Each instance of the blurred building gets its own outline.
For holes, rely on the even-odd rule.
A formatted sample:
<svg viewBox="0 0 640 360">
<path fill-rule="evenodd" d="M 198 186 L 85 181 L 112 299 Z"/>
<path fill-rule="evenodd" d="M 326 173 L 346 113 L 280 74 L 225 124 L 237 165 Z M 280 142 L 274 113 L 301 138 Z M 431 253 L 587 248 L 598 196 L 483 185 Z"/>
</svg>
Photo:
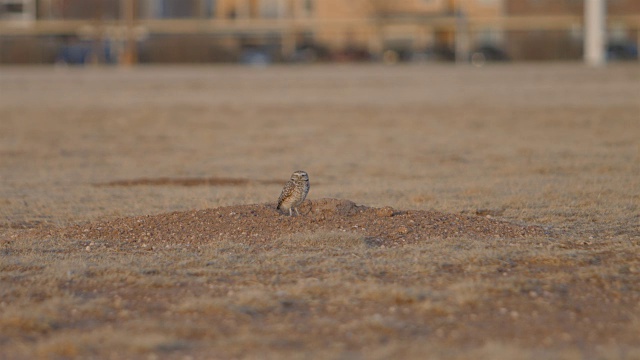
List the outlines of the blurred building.
<svg viewBox="0 0 640 360">
<path fill-rule="evenodd" d="M 565 60 L 578 59 L 582 56 L 583 46 L 583 33 L 582 22 L 570 27 L 554 26 L 543 31 L 536 29 L 509 30 L 506 43 L 506 50 L 515 59 L 538 60 Z M 640 31 L 638 27 L 637 18 L 640 14 L 640 0 L 607 0 L 607 12 L 611 20 L 609 24 L 608 35 L 608 57 L 616 59 L 621 59 L 637 57 L 637 49 L 640 39 Z M 560 18 L 581 17 L 584 11 L 584 0 L 504 0 L 504 12 L 507 17 L 552 17 Z M 635 26 L 625 23 L 621 18 L 632 15 L 636 15 Z"/>
<path fill-rule="evenodd" d="M 389 61 L 468 60 L 477 56 L 484 60 L 520 60 L 581 59 L 583 38 L 582 19 L 584 0 L 271 0 L 0 0 L 0 63 L 51 62 L 120 62 L 127 57 L 142 62 L 259 62 L 333 60 L 340 61 L 378 59 Z M 637 52 L 640 30 L 640 0 L 608 0 L 610 47 L 620 46 L 620 54 Z"/>
</svg>

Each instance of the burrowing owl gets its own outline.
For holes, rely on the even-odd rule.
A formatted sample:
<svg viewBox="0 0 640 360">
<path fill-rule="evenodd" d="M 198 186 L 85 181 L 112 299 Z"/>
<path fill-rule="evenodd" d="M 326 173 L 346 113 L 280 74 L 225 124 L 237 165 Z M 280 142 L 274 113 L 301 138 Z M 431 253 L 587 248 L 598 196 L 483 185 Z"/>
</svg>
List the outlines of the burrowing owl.
<svg viewBox="0 0 640 360">
<path fill-rule="evenodd" d="M 299 170 L 294 172 L 288 182 L 286 183 L 278 200 L 277 209 L 281 209 L 288 210 L 291 217 L 293 214 L 293 209 L 299 215 L 297 207 L 303 202 L 309 192 L 310 186 L 308 174 L 304 171 Z"/>
</svg>

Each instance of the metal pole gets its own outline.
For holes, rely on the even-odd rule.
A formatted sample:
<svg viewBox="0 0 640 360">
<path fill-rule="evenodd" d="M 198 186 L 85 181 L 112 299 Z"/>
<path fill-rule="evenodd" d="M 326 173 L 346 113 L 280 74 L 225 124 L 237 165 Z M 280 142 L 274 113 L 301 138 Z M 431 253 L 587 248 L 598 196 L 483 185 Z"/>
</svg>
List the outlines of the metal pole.
<svg viewBox="0 0 640 360">
<path fill-rule="evenodd" d="M 585 24 L 584 49 L 584 59 L 587 64 L 591 66 L 600 66 L 604 65 L 606 61 L 605 54 L 606 32 L 606 5 L 605 0 L 585 0 L 584 20 Z"/>
</svg>

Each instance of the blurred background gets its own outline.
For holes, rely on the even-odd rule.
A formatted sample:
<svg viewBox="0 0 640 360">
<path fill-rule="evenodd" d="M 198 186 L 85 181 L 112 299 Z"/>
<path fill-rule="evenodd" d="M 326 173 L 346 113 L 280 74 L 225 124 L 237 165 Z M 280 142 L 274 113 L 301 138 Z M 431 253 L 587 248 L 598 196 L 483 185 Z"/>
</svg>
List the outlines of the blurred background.
<svg viewBox="0 0 640 360">
<path fill-rule="evenodd" d="M 640 0 L 634 0 L 338 0 L 0 0 L 0 64 L 125 64 L 148 63 L 247 63 L 251 64 L 374 61 L 390 63 L 405 62 L 472 62 L 478 65 L 488 61 L 533 61 L 581 60 L 585 57 L 591 5 L 594 26 L 602 28 L 602 40 L 598 43 L 596 31 L 596 48 L 601 48 L 604 61 L 637 61 L 640 38 Z"/>
</svg>

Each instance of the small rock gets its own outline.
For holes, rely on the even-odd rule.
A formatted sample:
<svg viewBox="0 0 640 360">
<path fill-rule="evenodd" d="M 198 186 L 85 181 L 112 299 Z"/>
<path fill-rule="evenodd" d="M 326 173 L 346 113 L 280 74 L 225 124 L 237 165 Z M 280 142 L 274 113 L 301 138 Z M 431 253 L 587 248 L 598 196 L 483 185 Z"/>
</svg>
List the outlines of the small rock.
<svg viewBox="0 0 640 360">
<path fill-rule="evenodd" d="M 381 208 L 375 210 L 375 212 L 376 216 L 381 217 L 392 217 L 394 213 L 394 209 L 392 207 L 388 206 Z"/>
<path fill-rule="evenodd" d="M 411 230 L 407 227 L 405 226 L 401 226 L 397 228 L 397 232 L 401 234 L 408 234 L 410 231 Z"/>
<path fill-rule="evenodd" d="M 504 214 L 505 210 L 506 209 L 477 209 L 474 213 L 478 216 L 483 216 L 487 218 L 491 218 L 496 216 L 500 216 Z"/>
<path fill-rule="evenodd" d="M 365 237 L 363 241 L 367 247 L 384 247 L 385 239 L 378 237 Z"/>
</svg>

